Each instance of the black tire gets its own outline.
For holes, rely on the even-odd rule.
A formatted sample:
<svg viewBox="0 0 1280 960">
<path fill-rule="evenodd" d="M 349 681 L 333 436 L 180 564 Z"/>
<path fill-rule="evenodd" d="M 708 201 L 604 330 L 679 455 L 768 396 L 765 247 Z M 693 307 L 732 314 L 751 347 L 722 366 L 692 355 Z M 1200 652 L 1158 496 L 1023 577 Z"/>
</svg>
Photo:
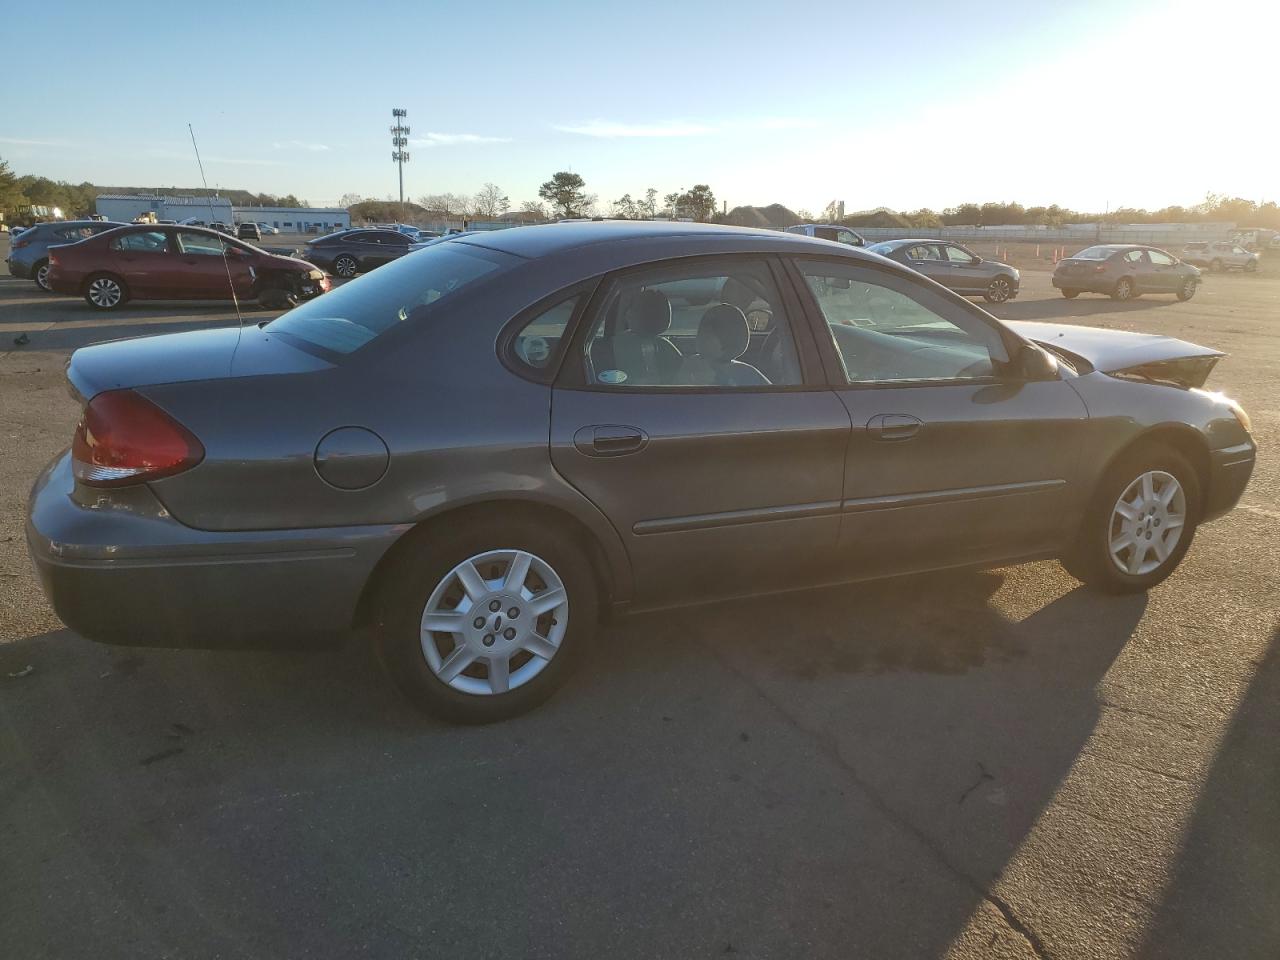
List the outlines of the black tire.
<svg viewBox="0 0 1280 960">
<path fill-rule="evenodd" d="M 1008 301 L 1013 295 L 1011 282 L 1007 277 L 999 276 L 992 279 L 983 295 L 986 301 L 992 303 L 1003 303 Z"/>
<path fill-rule="evenodd" d="M 1075 289 L 1062 289 L 1061 292 L 1063 297 L 1067 299 L 1074 299 L 1079 295 L 1080 291 Z"/>
<path fill-rule="evenodd" d="M 48 282 L 47 276 L 49 269 L 48 261 L 45 259 L 39 261 L 33 265 L 32 278 L 38 288 L 45 292 L 53 292 Z"/>
<path fill-rule="evenodd" d="M 281 287 L 270 287 L 260 291 L 257 299 L 259 307 L 269 310 L 287 310 L 297 305 L 298 299 L 294 293 Z"/>
<path fill-rule="evenodd" d="M 1118 301 L 1125 301 L 1133 298 L 1134 292 L 1133 282 L 1131 278 L 1125 277 L 1121 277 L 1117 282 L 1111 294 L 1112 298 Z"/>
<path fill-rule="evenodd" d="M 334 260 L 334 274 L 344 279 L 349 279 L 357 275 L 359 271 L 359 265 L 355 258 L 348 255 L 341 255 Z"/>
<path fill-rule="evenodd" d="M 481 724 L 504 720 L 527 711 L 542 703 L 567 679 L 593 638 L 598 623 L 599 593 L 589 556 L 565 530 L 518 515 L 496 515 L 462 523 L 456 529 L 440 525 L 409 543 L 380 591 L 375 639 L 378 658 L 397 687 L 420 708 L 438 718 L 454 723 Z M 422 646 L 422 617 L 428 601 L 456 567 L 469 558 L 499 550 L 522 550 L 546 562 L 563 583 L 568 599 L 568 621 L 557 651 L 533 677 L 505 693 L 467 693 L 447 684 L 430 668 Z M 488 663 L 478 659 L 463 674 L 476 669 L 481 677 L 488 676 Z M 509 662 L 518 663 L 519 653 Z"/>
<path fill-rule="evenodd" d="M 85 299 L 88 304 L 95 309 L 105 311 L 117 310 L 131 299 L 128 288 L 122 279 L 112 274 L 101 273 L 90 276 L 85 283 Z M 112 288 L 112 284 L 119 294 L 113 299 L 109 292 Z"/>
<path fill-rule="evenodd" d="M 1195 470 L 1181 453 L 1165 444 L 1149 444 L 1124 453 L 1110 466 L 1100 482 L 1087 510 L 1079 537 L 1061 561 L 1069 573 L 1086 584 L 1110 593 L 1125 593 L 1145 591 L 1163 581 L 1176 569 L 1192 543 L 1200 514 L 1201 494 L 1199 478 Z M 1185 521 L 1180 538 L 1168 556 L 1154 569 L 1142 574 L 1130 574 L 1120 569 L 1110 553 L 1115 507 L 1127 488 L 1147 471 L 1161 471 L 1172 475 L 1181 485 L 1185 502 Z"/>
<path fill-rule="evenodd" d="M 1177 299 L 1184 302 L 1190 300 L 1195 294 L 1198 284 L 1194 279 L 1188 279 L 1183 281 L 1177 292 Z"/>
<path fill-rule="evenodd" d="M 1244 272 L 1252 273 L 1257 271 L 1258 264 L 1257 260 L 1252 260 L 1247 261 L 1243 268 Z"/>
<path fill-rule="evenodd" d="M 1223 263 L 1220 259 L 1215 259 L 1210 262 L 1209 267 L 1210 272 L 1217 273 L 1222 272 L 1224 268 Z"/>
</svg>

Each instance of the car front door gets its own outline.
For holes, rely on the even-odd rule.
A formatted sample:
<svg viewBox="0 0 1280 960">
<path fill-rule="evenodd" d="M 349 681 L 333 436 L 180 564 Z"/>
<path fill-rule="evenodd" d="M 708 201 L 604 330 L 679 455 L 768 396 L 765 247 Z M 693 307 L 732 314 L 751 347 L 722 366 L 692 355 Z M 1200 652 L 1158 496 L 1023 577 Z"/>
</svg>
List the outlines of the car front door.
<svg viewBox="0 0 1280 960">
<path fill-rule="evenodd" d="M 602 282 L 568 350 L 553 391 L 550 440 L 553 466 L 610 519 L 630 554 L 637 601 L 643 604 L 783 588 L 825 579 L 835 549 L 849 417 L 842 402 L 824 382 L 813 338 L 775 261 L 765 256 L 680 259 L 623 272 Z"/>
<path fill-rule="evenodd" d="M 172 296 L 175 283 L 176 257 L 170 247 L 168 234 L 160 229 L 137 230 L 122 234 L 111 240 L 109 248 L 113 268 L 123 279 L 132 295 L 137 297 L 162 298 Z"/>
<path fill-rule="evenodd" d="M 1076 471 L 1087 413 L 1078 395 L 1064 379 L 1033 381 L 1010 375 L 1009 344 L 1021 346 L 982 311 L 904 275 L 855 262 L 796 259 L 797 284 L 810 309 L 828 371 L 852 423 L 842 492 L 841 561 L 853 575 L 887 574 L 1040 555 L 1060 547 L 1082 507 Z"/>
<path fill-rule="evenodd" d="M 1152 284 L 1153 290 L 1157 292 L 1168 293 L 1179 291 L 1183 279 L 1175 259 L 1162 251 L 1152 249 L 1146 252 L 1150 263 Z"/>
<path fill-rule="evenodd" d="M 177 230 L 174 235 L 181 273 L 176 279 L 174 296 L 186 299 L 230 299 L 233 288 L 238 299 L 251 296 L 254 279 L 254 272 L 244 249 L 228 239 L 196 231 Z"/>
<path fill-rule="evenodd" d="M 946 244 L 941 248 L 947 265 L 948 281 L 946 285 L 955 290 L 970 293 L 984 291 L 990 281 L 990 270 L 984 266 L 980 258 L 961 246 L 954 244 Z"/>
</svg>

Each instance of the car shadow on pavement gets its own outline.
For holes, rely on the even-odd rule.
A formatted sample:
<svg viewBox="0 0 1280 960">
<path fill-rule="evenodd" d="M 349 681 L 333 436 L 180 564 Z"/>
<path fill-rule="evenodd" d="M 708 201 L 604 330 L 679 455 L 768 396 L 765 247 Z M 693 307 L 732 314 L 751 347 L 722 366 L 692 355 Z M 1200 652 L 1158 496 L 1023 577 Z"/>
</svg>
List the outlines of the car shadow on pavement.
<svg viewBox="0 0 1280 960">
<path fill-rule="evenodd" d="M 1158 960 L 1198 960 L 1205 957 L 1266 958 L 1280 957 L 1280 910 L 1276 909 L 1280 886 L 1280 708 L 1280 631 L 1277 627 L 1221 743 L 1204 784 L 1200 786 L 1197 808 L 1184 838 L 1173 877 L 1139 956 Z"/>
<path fill-rule="evenodd" d="M 1172 306 L 1181 302 L 1171 295 L 1149 295 L 1126 301 L 1116 301 L 1104 296 L 1091 297 L 1084 294 L 1075 299 L 1043 299 L 1017 300 L 985 307 L 1001 320 L 1022 321 L 1045 320 L 1062 320 L 1072 318 L 1088 318 L 1104 316 L 1116 316 Z"/>
<path fill-rule="evenodd" d="M 987 955 L 1021 955 L 1029 942 L 1006 919 L 1031 908 L 996 892 L 1002 873 L 1072 767 L 1099 717 L 1097 686 L 1142 616 L 1146 597 L 1104 597 L 1071 586 L 1054 564 L 1023 574 L 1045 584 L 1043 604 L 1014 617 L 1003 612 L 1005 572 L 957 572 L 638 615 L 607 627 L 583 672 L 545 706 L 507 723 L 481 728 L 448 727 L 422 719 L 387 686 L 359 637 L 337 649 L 306 653 L 105 648 L 63 630 L 0 647 L 0 741 L 18 762 L 0 770 L 0 818 L 25 824 L 0 872 L 0 894 L 14 906 L 7 942 L 70 956 L 93 936 L 135 938 L 139 953 L 345 956 L 356 937 L 370 955 L 711 956 L 935 957 L 978 922 Z M 513 923 L 493 923 L 494 902 Z"/>
</svg>

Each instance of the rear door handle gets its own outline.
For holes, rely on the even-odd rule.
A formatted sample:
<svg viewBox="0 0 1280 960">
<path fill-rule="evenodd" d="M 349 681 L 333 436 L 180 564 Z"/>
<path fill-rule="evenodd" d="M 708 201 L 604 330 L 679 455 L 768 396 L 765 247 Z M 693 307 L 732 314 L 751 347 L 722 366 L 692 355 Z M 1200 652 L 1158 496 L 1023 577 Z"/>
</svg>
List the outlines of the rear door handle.
<svg viewBox="0 0 1280 960">
<path fill-rule="evenodd" d="M 873 416 L 867 423 L 867 429 L 875 439 L 883 441 L 897 441 L 908 440 L 916 436 L 923 424 L 921 420 L 913 416 L 898 414 L 884 414 Z"/>
<path fill-rule="evenodd" d="M 622 425 L 593 425 L 579 429 L 574 436 L 574 445 L 583 454 L 594 457 L 616 457 L 638 452 L 647 445 L 648 435 L 637 427 Z"/>
</svg>

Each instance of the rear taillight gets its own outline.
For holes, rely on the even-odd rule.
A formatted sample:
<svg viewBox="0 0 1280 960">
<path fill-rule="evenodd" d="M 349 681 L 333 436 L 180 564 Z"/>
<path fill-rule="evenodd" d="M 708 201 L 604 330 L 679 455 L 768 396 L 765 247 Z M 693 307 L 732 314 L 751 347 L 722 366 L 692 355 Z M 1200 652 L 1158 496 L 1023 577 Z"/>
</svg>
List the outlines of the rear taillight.
<svg viewBox="0 0 1280 960">
<path fill-rule="evenodd" d="M 11 249 L 20 249 L 30 244 L 30 240 L 20 237 L 11 242 Z"/>
<path fill-rule="evenodd" d="M 88 485 L 104 487 L 127 485 L 174 475 L 198 464 L 204 457 L 204 447 L 193 434 L 157 406 L 136 392 L 125 389 L 99 393 L 86 406 L 72 445 L 73 473 L 77 480 Z"/>
<path fill-rule="evenodd" d="M 50 266 L 57 266 L 60 262 L 58 257 L 54 252 L 50 251 L 47 259 Z"/>
</svg>

